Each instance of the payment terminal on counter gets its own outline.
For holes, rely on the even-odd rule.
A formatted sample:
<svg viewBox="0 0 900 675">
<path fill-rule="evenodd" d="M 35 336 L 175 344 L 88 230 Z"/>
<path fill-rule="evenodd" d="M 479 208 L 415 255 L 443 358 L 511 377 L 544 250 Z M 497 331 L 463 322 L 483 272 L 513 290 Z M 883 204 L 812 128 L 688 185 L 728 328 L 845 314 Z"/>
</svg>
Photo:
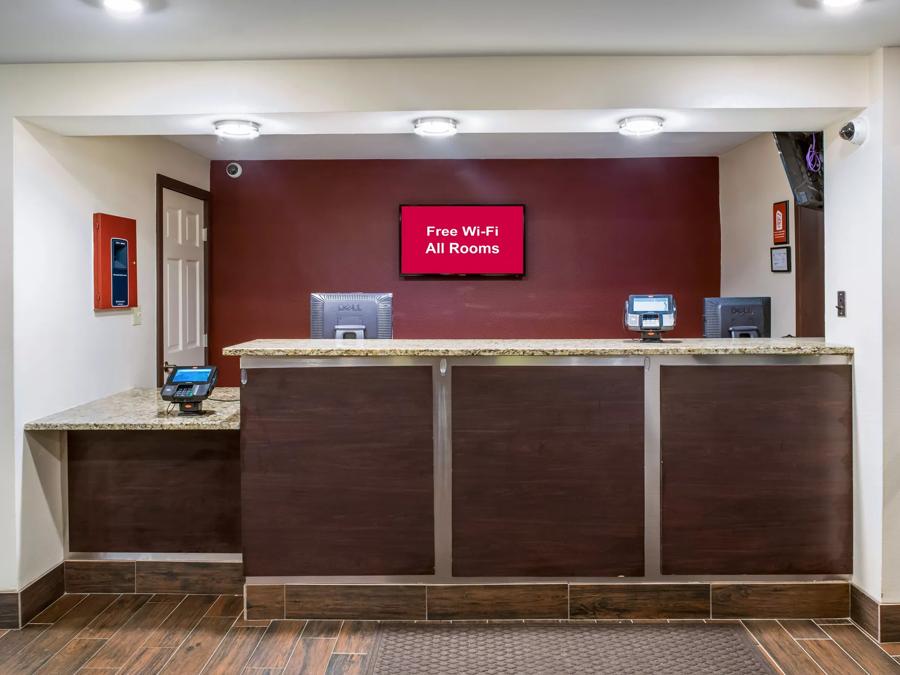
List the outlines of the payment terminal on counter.
<svg viewBox="0 0 900 675">
<path fill-rule="evenodd" d="M 218 374 L 217 367 L 213 366 L 174 366 L 167 379 L 160 393 L 162 399 L 179 405 L 179 415 L 196 415 L 203 414 L 202 401 L 208 398 L 215 388 Z"/>
<path fill-rule="evenodd" d="M 641 342 L 660 342 L 662 333 L 674 330 L 676 318 L 676 308 L 673 295 L 630 295 L 625 304 L 624 323 L 626 329 L 641 333 Z"/>
</svg>

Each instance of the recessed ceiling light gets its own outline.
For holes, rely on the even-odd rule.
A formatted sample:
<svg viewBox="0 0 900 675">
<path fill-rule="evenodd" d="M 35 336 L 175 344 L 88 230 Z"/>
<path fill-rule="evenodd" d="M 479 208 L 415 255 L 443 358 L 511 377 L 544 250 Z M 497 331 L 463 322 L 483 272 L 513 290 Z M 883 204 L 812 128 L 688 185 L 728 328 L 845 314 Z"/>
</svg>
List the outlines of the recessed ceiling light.
<svg viewBox="0 0 900 675">
<path fill-rule="evenodd" d="M 863 0 L 821 0 L 823 6 L 828 9 L 839 10 L 844 10 L 851 9 L 863 3 Z"/>
<path fill-rule="evenodd" d="M 244 120 L 221 120 L 214 123 L 215 134 L 221 138 L 236 139 L 256 139 L 260 134 L 260 125 L 256 122 Z"/>
<path fill-rule="evenodd" d="M 445 137 L 455 135 L 458 131 L 458 121 L 452 118 L 442 117 L 423 117 L 413 121 L 414 130 L 417 135 L 429 137 Z"/>
<path fill-rule="evenodd" d="M 647 136 L 657 134 L 663 131 L 665 121 L 662 117 L 654 116 L 635 116 L 622 119 L 619 123 L 619 133 L 628 136 Z"/>
<path fill-rule="evenodd" d="M 145 7 L 143 0 L 103 0 L 103 7 L 109 12 L 120 15 L 136 15 L 142 13 Z"/>
</svg>

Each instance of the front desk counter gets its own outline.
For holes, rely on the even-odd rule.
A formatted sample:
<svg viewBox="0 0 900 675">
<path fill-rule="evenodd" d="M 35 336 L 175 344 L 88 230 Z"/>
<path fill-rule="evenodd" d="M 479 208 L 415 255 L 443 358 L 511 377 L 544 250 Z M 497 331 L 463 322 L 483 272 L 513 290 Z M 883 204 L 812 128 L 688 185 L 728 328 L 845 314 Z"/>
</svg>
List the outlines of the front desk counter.
<svg viewBox="0 0 900 675">
<path fill-rule="evenodd" d="M 240 561 L 240 440 L 239 389 L 223 387 L 215 389 L 212 399 L 203 403 L 208 415 L 180 416 L 161 400 L 157 389 L 133 389 L 28 423 L 24 430 L 39 443 L 43 434 L 62 434 L 66 457 L 68 533 L 67 559 L 176 557 L 187 554 L 215 554 L 214 559 Z"/>
<path fill-rule="evenodd" d="M 227 348 L 224 353 L 241 359 L 242 549 L 247 583 L 428 583 L 597 580 L 624 577 L 645 581 L 745 578 L 835 579 L 852 571 L 852 350 L 813 340 L 673 340 L 658 344 L 608 340 L 406 341 L 259 340 Z"/>
</svg>

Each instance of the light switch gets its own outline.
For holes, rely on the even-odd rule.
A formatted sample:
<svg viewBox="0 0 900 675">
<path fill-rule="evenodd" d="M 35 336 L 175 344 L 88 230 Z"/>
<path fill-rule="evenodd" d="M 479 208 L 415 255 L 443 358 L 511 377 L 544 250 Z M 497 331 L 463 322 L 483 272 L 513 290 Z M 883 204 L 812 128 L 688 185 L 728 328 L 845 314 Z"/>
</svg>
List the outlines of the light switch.
<svg viewBox="0 0 900 675">
<path fill-rule="evenodd" d="M 138 326 L 142 324 L 142 311 L 139 306 L 135 306 L 131 308 L 132 318 L 132 326 Z"/>
</svg>

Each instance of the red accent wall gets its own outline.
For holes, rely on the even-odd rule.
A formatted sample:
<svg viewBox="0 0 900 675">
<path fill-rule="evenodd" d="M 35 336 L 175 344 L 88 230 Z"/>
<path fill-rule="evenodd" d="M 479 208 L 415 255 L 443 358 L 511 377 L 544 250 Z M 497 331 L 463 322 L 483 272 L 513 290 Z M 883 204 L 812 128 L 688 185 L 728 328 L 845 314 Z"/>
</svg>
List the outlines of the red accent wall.
<svg viewBox="0 0 900 675">
<path fill-rule="evenodd" d="M 720 240 L 718 158 L 684 158 L 554 160 L 423 160 L 245 161 L 240 179 L 227 178 L 221 160 L 211 164 L 210 359 L 220 367 L 220 384 L 238 384 L 238 359 L 221 357 L 222 347 L 256 338 L 308 338 L 310 291 L 394 292 L 394 334 L 396 338 L 619 338 L 628 335 L 621 326 L 624 301 L 629 293 L 675 293 L 679 311 L 676 336 L 702 335 L 702 297 L 720 294 Z M 414 280 L 399 277 L 398 209 L 402 203 L 524 203 L 526 207 L 526 277 L 521 280 Z"/>
</svg>

